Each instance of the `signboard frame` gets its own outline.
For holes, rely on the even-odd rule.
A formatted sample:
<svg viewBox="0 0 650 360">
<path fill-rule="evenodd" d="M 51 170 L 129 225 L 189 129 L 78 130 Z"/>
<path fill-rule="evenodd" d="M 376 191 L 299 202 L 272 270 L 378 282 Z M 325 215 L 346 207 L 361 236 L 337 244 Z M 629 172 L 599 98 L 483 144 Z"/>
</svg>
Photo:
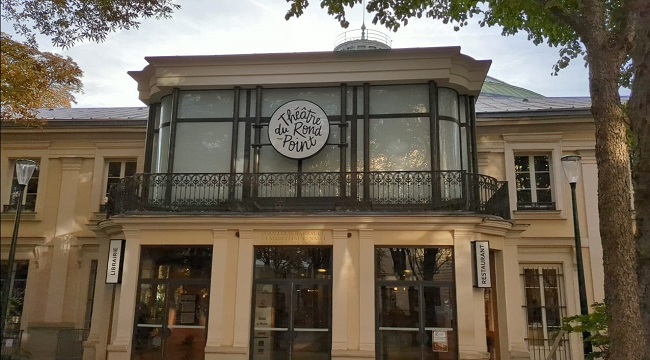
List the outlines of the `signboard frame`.
<svg viewBox="0 0 650 360">
<path fill-rule="evenodd" d="M 121 284 L 122 278 L 125 247 L 125 240 L 121 240 L 110 240 L 109 244 L 108 259 L 106 273 L 106 277 L 105 284 Z"/>
<path fill-rule="evenodd" d="M 317 104 L 309 100 L 297 99 L 286 102 L 277 108 L 272 115 L 268 124 L 268 135 L 270 143 L 275 150 L 282 155 L 288 158 L 296 160 L 306 159 L 319 153 L 325 146 L 329 140 L 330 130 L 330 122 L 324 110 Z"/>
<path fill-rule="evenodd" d="M 490 250 L 489 241 L 471 241 L 472 257 L 472 264 L 473 286 L 477 288 L 492 288 L 491 277 Z"/>
</svg>

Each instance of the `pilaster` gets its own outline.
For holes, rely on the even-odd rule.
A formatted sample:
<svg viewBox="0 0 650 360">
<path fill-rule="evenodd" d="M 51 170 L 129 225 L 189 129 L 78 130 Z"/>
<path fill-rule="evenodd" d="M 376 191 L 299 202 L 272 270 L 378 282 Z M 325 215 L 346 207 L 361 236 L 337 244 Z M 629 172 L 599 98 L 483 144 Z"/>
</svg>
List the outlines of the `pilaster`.
<svg viewBox="0 0 650 360">
<path fill-rule="evenodd" d="M 58 205 L 55 232 L 53 242 L 51 269 L 48 284 L 46 309 L 43 321 L 52 324 L 64 322 L 63 313 L 68 275 L 68 267 L 70 259 L 70 251 L 72 244 L 77 239 L 72 235 L 81 228 L 76 223 L 75 209 L 82 162 L 82 158 L 62 158 L 61 188 Z"/>
<path fill-rule="evenodd" d="M 454 255 L 456 271 L 455 273 L 456 281 L 457 316 L 458 346 L 460 359 L 489 359 L 489 354 L 487 350 L 486 338 L 484 289 L 474 288 L 471 269 L 472 265 L 471 242 L 474 238 L 474 231 L 454 231 Z"/>
<path fill-rule="evenodd" d="M 106 357 L 106 344 L 108 332 L 108 327 L 105 325 L 110 323 L 110 318 L 112 299 L 112 295 L 116 285 L 112 284 L 105 284 L 104 280 L 106 275 L 109 246 L 109 240 L 103 237 L 98 239 L 99 245 L 97 267 L 97 276 L 94 297 L 93 311 L 90 331 L 87 339 L 84 344 L 83 360 L 104 360 Z"/>
<path fill-rule="evenodd" d="M 234 349 L 238 347 L 248 349 L 249 343 L 250 319 L 252 296 L 253 268 L 252 263 L 254 255 L 253 245 L 254 241 L 254 232 L 250 229 L 239 229 L 239 249 L 238 254 L 236 294 L 235 315 L 233 344 Z"/>
<path fill-rule="evenodd" d="M 206 348 L 217 347 L 221 345 L 226 329 L 224 326 L 224 316 L 225 311 L 224 304 L 226 275 L 227 269 L 227 231 L 224 229 L 213 229 L 213 244 L 212 263 L 210 293 L 210 314 L 208 322 L 208 329 L 206 343 Z"/>
<path fill-rule="evenodd" d="M 523 309 L 523 296 L 521 281 L 517 246 L 521 230 L 507 235 L 503 246 L 501 266 L 497 268 L 497 280 L 503 283 L 498 288 L 498 310 L 500 327 L 500 331 L 503 340 L 501 342 L 501 353 L 504 358 L 509 359 L 529 359 L 528 349 L 524 339 L 527 333 Z"/>
<path fill-rule="evenodd" d="M 123 275 L 121 285 L 116 285 L 119 297 L 117 306 L 114 310 L 116 316 L 112 319 L 113 323 L 111 334 L 112 341 L 107 347 L 107 360 L 125 360 L 130 359 L 131 345 L 133 330 L 133 324 L 135 317 L 135 307 L 137 288 L 140 251 L 140 234 L 138 230 L 125 230 L 124 233 L 126 239 L 123 266 Z"/>
<path fill-rule="evenodd" d="M 359 350 L 366 351 L 374 353 L 375 349 L 375 295 L 374 286 L 375 282 L 374 267 L 374 230 L 370 229 L 359 230 L 359 274 L 358 278 L 359 300 L 359 321 L 360 325 L 359 346 Z"/>
</svg>

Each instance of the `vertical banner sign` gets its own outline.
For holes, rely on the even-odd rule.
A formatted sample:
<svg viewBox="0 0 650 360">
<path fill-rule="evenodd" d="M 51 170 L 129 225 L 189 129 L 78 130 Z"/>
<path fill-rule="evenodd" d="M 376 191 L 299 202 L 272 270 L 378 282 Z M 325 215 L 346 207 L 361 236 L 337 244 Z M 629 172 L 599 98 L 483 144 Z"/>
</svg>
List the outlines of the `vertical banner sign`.
<svg viewBox="0 0 650 360">
<path fill-rule="evenodd" d="M 106 278 L 106 284 L 120 284 L 122 279 L 123 259 L 124 258 L 125 240 L 110 240 L 109 246 L 108 259 Z"/>
<path fill-rule="evenodd" d="M 491 288 L 491 277 L 490 262 L 489 245 L 489 241 L 472 241 L 473 277 L 474 287 L 481 288 Z"/>
</svg>

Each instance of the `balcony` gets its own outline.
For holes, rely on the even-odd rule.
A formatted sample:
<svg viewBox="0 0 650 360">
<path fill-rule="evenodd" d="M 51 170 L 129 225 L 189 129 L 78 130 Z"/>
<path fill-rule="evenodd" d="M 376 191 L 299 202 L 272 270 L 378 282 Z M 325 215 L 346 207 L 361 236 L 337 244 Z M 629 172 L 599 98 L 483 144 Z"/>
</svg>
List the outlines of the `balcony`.
<svg viewBox="0 0 650 360">
<path fill-rule="evenodd" d="M 107 205 L 107 216 L 161 213 L 226 213 L 330 211 L 351 212 L 429 212 L 494 215 L 506 219 L 510 218 L 507 183 L 498 181 L 492 177 L 460 171 L 397 171 L 393 172 L 344 172 L 231 174 L 225 173 L 209 173 L 139 174 L 121 180 L 111 188 Z"/>
</svg>

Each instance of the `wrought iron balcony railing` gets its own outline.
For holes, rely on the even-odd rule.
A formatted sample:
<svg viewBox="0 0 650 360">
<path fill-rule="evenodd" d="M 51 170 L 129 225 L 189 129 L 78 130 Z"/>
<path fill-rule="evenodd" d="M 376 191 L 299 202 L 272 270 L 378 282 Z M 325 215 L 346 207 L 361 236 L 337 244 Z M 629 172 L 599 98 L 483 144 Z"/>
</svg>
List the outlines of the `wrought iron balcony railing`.
<svg viewBox="0 0 650 360">
<path fill-rule="evenodd" d="M 486 214 L 509 218 L 509 208 L 507 183 L 498 181 L 492 177 L 460 171 L 398 171 L 394 172 L 345 172 L 232 174 L 210 173 L 139 174 L 121 180 L 111 188 L 107 205 L 108 216 L 140 212 L 244 212 L 267 211 L 412 211 L 463 212 Z"/>
</svg>

